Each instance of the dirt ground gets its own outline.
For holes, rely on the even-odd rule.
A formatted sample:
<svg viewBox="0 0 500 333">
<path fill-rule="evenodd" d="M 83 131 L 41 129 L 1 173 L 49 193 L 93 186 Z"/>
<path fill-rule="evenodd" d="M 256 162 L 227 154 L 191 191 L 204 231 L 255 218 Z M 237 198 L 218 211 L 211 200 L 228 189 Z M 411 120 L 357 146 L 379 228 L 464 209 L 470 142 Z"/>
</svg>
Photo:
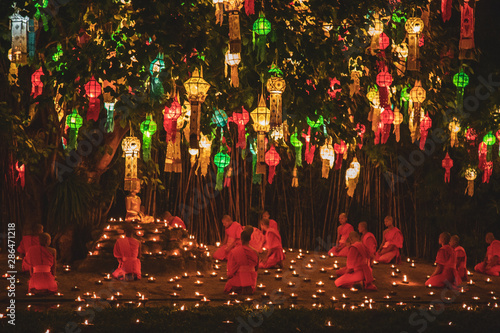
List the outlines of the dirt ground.
<svg viewBox="0 0 500 333">
<path fill-rule="evenodd" d="M 173 267 L 171 273 L 149 275 L 143 269 L 143 280 L 128 282 L 114 280 L 108 281 L 104 279 L 106 272 L 99 272 L 98 266 L 95 273 L 83 273 L 74 268 L 66 274 L 63 267 L 58 267 L 57 279 L 61 296 L 27 296 L 29 275 L 16 275 L 20 282 L 16 286 L 16 303 L 18 308 L 27 307 L 34 309 L 61 307 L 77 308 L 80 303 L 74 302 L 78 297 L 89 300 L 94 293 L 111 306 L 116 306 L 115 300 L 109 302 L 111 295 L 123 305 L 136 306 L 144 306 L 144 302 L 138 302 L 138 293 L 145 296 L 148 306 L 171 305 L 190 307 L 199 304 L 220 305 L 229 301 L 233 304 L 237 302 L 260 304 L 271 301 L 287 306 L 307 307 L 328 306 L 358 306 L 389 307 L 430 305 L 432 301 L 440 301 L 444 303 L 467 308 L 495 306 L 500 295 L 500 277 L 489 277 L 475 272 L 469 277 L 475 284 L 462 283 L 461 290 L 443 290 L 425 287 L 426 276 L 432 274 L 435 267 L 430 263 L 415 259 L 411 268 L 412 259 L 404 258 L 400 265 L 380 264 L 374 266 L 373 273 L 378 291 L 372 291 L 341 289 L 335 287 L 333 279 L 335 275 L 334 264 L 341 268 L 345 263 L 345 258 L 329 258 L 326 253 L 312 253 L 300 252 L 296 249 L 287 249 L 285 262 L 281 271 L 277 269 L 259 270 L 258 286 L 263 285 L 253 295 L 235 297 L 223 293 L 225 282 L 220 280 L 226 276 L 226 262 L 213 263 L 213 269 L 199 272 L 202 276 L 198 276 L 195 270 L 183 272 Z M 0 298 L 0 313 L 5 313 L 5 307 L 8 303 L 7 293 L 3 292 Z M 0 268 L 3 275 L 7 272 L 7 258 L 3 253 L 0 257 Z M 6 278 L 1 278 L 0 286 L 4 291 L 9 287 Z M 203 296 L 211 302 L 200 302 Z M 121 293 L 122 297 L 116 298 L 116 292 Z M 175 290 L 177 285 L 182 286 L 181 290 Z M 149 281 L 150 276 L 155 279 L 154 283 Z M 402 283 L 405 275 L 408 283 Z M 178 281 L 170 280 L 178 276 Z M 17 262 L 20 271 L 21 262 Z M 79 290 L 72 290 L 76 285 Z M 100 280 L 103 284 L 96 284 Z M 336 298 L 334 303 L 330 300 Z"/>
</svg>

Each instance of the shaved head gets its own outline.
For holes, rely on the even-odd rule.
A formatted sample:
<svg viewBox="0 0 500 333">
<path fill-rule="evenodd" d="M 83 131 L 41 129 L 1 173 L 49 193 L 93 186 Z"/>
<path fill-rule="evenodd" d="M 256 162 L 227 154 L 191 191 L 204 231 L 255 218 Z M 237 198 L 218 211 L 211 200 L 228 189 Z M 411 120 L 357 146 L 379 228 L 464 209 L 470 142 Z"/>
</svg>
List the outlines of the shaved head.
<svg viewBox="0 0 500 333">
<path fill-rule="evenodd" d="M 494 234 L 491 232 L 490 232 L 486 234 L 485 238 L 487 243 L 489 244 L 495 240 Z"/>
<path fill-rule="evenodd" d="M 49 246 L 51 242 L 51 236 L 47 233 L 42 233 L 38 235 L 39 239 L 39 242 L 41 246 Z"/>
<path fill-rule="evenodd" d="M 450 245 L 453 247 L 455 247 L 459 245 L 459 243 L 460 239 L 458 235 L 453 235 L 452 237 L 451 235 L 450 241 Z"/>
<path fill-rule="evenodd" d="M 358 232 L 354 231 L 352 231 L 351 233 L 350 231 L 349 237 L 351 244 L 356 243 L 354 242 L 360 241 L 360 236 Z"/>
<path fill-rule="evenodd" d="M 451 237 L 450 233 L 446 232 L 442 232 L 439 237 L 443 245 L 448 245 L 450 242 Z"/>
</svg>

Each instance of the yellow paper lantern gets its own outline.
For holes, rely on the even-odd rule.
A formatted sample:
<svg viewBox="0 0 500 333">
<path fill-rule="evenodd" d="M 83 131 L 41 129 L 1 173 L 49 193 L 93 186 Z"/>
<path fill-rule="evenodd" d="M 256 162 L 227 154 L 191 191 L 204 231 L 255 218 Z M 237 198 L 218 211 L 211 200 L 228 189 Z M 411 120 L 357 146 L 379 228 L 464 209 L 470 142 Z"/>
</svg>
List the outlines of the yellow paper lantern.
<svg viewBox="0 0 500 333">
<path fill-rule="evenodd" d="M 127 191 L 140 191 L 140 181 L 137 177 L 137 160 L 139 155 L 141 144 L 140 140 L 134 136 L 131 136 L 123 138 L 122 145 L 123 154 L 125 158 L 125 182 L 124 189 Z"/>
<path fill-rule="evenodd" d="M 424 23 L 422 19 L 418 17 L 412 17 L 407 20 L 405 24 L 405 28 L 408 34 L 408 47 L 407 68 L 408 70 L 415 71 L 419 69 L 419 65 L 418 61 L 419 55 L 419 36 L 422 31 L 424 27 Z"/>
</svg>

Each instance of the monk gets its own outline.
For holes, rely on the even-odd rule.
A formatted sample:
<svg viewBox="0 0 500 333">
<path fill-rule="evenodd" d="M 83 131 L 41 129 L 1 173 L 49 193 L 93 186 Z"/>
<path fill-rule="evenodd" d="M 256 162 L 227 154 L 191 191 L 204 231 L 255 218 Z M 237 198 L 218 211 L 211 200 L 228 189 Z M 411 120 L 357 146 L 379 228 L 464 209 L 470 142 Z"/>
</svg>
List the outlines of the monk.
<svg viewBox="0 0 500 333">
<path fill-rule="evenodd" d="M 261 230 L 250 225 L 248 225 L 244 227 L 244 231 L 247 230 L 251 235 L 251 239 L 248 245 L 259 253 L 262 253 L 265 240 L 265 237 Z"/>
<path fill-rule="evenodd" d="M 39 245 L 34 245 L 30 247 L 26 255 L 26 262 L 30 267 L 30 271 L 31 277 L 29 281 L 29 292 L 37 294 L 42 293 L 56 293 L 58 288 L 55 278 L 56 270 L 56 249 L 49 247 L 51 240 L 50 234 L 45 233 L 38 234 L 39 241 Z"/>
<path fill-rule="evenodd" d="M 496 276 L 500 276 L 500 241 L 495 239 L 494 235 L 490 232 L 491 233 L 487 233 L 485 239 L 487 244 L 489 244 L 485 258 L 482 262 L 475 266 L 475 271 L 489 275 Z"/>
<path fill-rule="evenodd" d="M 229 252 L 236 246 L 241 244 L 240 235 L 242 231 L 241 225 L 237 222 L 232 220 L 232 218 L 228 215 L 223 215 L 222 222 L 225 228 L 225 236 L 221 246 L 213 255 L 213 258 L 219 260 L 227 260 Z"/>
<path fill-rule="evenodd" d="M 132 225 L 127 223 L 123 228 L 125 234 L 125 238 L 120 238 L 116 241 L 113 252 L 118 261 L 119 265 L 117 269 L 112 274 L 114 278 L 121 280 L 125 279 L 126 281 L 141 279 L 141 262 L 139 258 L 141 253 L 141 243 L 137 239 L 133 238 L 134 229 Z"/>
<path fill-rule="evenodd" d="M 257 270 L 259 262 L 257 252 L 248 245 L 251 239 L 251 233 L 249 228 L 247 228 L 241 232 L 241 240 L 242 244 L 235 246 L 228 256 L 227 271 L 227 276 L 228 280 L 225 286 L 224 292 L 227 293 L 234 292 L 245 295 L 252 294 L 255 290 L 257 282 Z"/>
<path fill-rule="evenodd" d="M 358 230 L 361 235 L 361 241 L 366 247 L 371 258 L 373 258 L 374 257 L 377 250 L 377 242 L 375 237 L 372 232 L 368 232 L 367 227 L 367 223 L 364 221 L 358 224 Z M 372 259 L 370 259 L 370 267 L 371 265 Z"/>
<path fill-rule="evenodd" d="M 30 272 L 30 265 L 26 261 L 26 255 L 31 246 L 39 245 L 39 234 L 43 233 L 43 225 L 39 224 L 26 228 L 26 233 L 22 237 L 20 244 L 17 250 L 20 254 L 21 258 L 23 258 L 22 265 L 22 272 Z"/>
<path fill-rule="evenodd" d="M 460 239 L 458 235 L 454 235 L 453 237 L 452 235 L 450 242 L 450 246 L 454 249 L 456 256 L 457 260 L 457 264 L 456 269 L 457 267 L 458 274 L 462 281 L 468 280 L 467 279 L 467 256 L 465 250 L 462 246 L 459 246 L 459 243 Z"/>
<path fill-rule="evenodd" d="M 168 226 L 171 228 L 181 228 L 186 229 L 185 222 L 184 224 L 183 220 L 176 216 L 174 216 L 168 211 L 164 213 L 164 221 L 165 219 L 168 223 Z"/>
<path fill-rule="evenodd" d="M 283 253 L 282 242 L 281 237 L 277 229 L 270 228 L 270 222 L 267 218 L 260 221 L 261 228 L 265 234 L 266 241 L 265 239 L 266 254 L 264 259 L 259 265 L 260 268 L 270 268 L 276 266 L 282 267 L 282 262 L 285 258 L 285 254 Z"/>
<path fill-rule="evenodd" d="M 272 219 L 270 219 L 270 215 L 268 211 L 263 211 L 260 217 L 260 220 L 267 219 L 268 219 L 270 223 L 269 222 L 269 227 L 274 229 L 279 230 L 278 225 L 276 221 Z"/>
<path fill-rule="evenodd" d="M 401 262 L 400 254 L 400 250 L 403 246 L 403 236 L 401 232 L 398 228 L 393 225 L 393 219 L 391 216 L 387 216 L 384 220 L 384 224 L 388 228 L 383 231 L 383 241 L 380 247 L 375 256 L 375 260 L 381 263 L 390 263 L 394 258 L 397 264 Z"/>
<path fill-rule="evenodd" d="M 456 268 L 456 254 L 454 249 L 449 245 L 451 236 L 448 232 L 442 232 L 439 237 L 439 243 L 441 247 L 438 251 L 436 258 L 436 262 L 437 266 L 431 277 L 425 282 L 425 286 L 441 288 L 452 284 L 455 287 L 461 284 L 461 279 Z"/>
<path fill-rule="evenodd" d="M 370 290 L 377 290 L 377 287 L 373 283 L 373 277 L 372 272 L 369 266 L 370 254 L 369 256 L 368 249 L 361 243 L 360 235 L 353 230 L 348 237 L 350 245 L 348 250 L 345 273 L 335 280 L 335 285 L 340 288 L 349 288 L 358 283 L 363 284 L 365 289 Z"/>
<path fill-rule="evenodd" d="M 346 245 L 346 241 L 349 236 L 350 232 L 354 231 L 353 226 L 347 222 L 347 216 L 345 213 L 341 213 L 339 216 L 340 227 L 339 225 L 337 232 L 336 246 L 332 247 L 328 253 L 330 256 L 347 257 L 348 249 Z"/>
</svg>

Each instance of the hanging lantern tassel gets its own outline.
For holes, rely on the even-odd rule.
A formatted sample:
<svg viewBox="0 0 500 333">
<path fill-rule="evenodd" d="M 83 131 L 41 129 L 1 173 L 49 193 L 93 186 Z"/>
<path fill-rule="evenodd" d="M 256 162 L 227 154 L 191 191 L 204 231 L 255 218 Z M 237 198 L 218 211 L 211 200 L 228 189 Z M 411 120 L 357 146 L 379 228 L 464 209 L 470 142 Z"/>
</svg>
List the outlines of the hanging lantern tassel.
<svg viewBox="0 0 500 333">
<path fill-rule="evenodd" d="M 294 166 L 294 168 L 292 174 L 292 182 L 291 186 L 294 187 L 298 187 L 299 183 L 298 185 L 298 173 L 297 166 Z"/>
<path fill-rule="evenodd" d="M 432 121 L 430 117 L 429 117 L 427 113 L 423 118 L 420 125 L 420 141 L 419 145 L 421 150 L 424 150 L 425 145 L 428 134 L 428 130 L 432 127 Z"/>
<path fill-rule="evenodd" d="M 226 173 L 224 183 L 224 187 L 230 187 L 232 174 L 232 167 L 229 167 L 227 172 Z"/>
<path fill-rule="evenodd" d="M 25 166 L 23 163 L 20 167 L 17 161 L 15 166 L 16 170 L 18 173 L 18 175 L 16 179 L 16 183 L 19 179 L 21 187 L 23 190 L 25 186 Z"/>
<path fill-rule="evenodd" d="M 69 128 L 70 132 L 69 133 L 69 138 L 67 147 L 71 150 L 73 150 L 77 148 L 77 138 L 79 129 L 82 125 L 83 123 L 83 119 L 78 113 L 76 109 L 75 108 L 71 114 L 67 116 L 66 120 L 66 124 Z"/>
<path fill-rule="evenodd" d="M 104 104 L 107 111 L 107 115 L 106 119 L 105 128 L 107 133 L 110 133 L 114 131 L 114 111 L 115 103 L 113 102 L 105 102 Z"/>
<path fill-rule="evenodd" d="M 417 80 L 414 86 L 410 91 L 410 100 L 411 102 L 409 106 L 409 118 L 410 120 L 409 125 L 411 133 L 412 140 L 413 144 L 419 138 L 422 131 L 419 130 L 421 114 L 423 112 L 421 109 L 421 104 L 425 101 L 426 97 L 426 92 L 421 85 L 421 81 Z"/>
<path fill-rule="evenodd" d="M 464 0 L 463 4 L 461 7 L 461 28 L 460 32 L 459 53 L 459 59 L 474 59 L 474 51 L 475 46 L 474 37 L 475 24 L 474 9 L 469 4 L 469 0 Z"/>
<path fill-rule="evenodd" d="M 488 152 L 488 147 L 484 141 L 482 142 L 480 142 L 478 148 L 478 169 L 484 171 L 487 160 Z"/>
<path fill-rule="evenodd" d="M 268 179 L 268 183 L 271 184 L 275 175 L 276 169 L 276 167 L 279 163 L 281 158 L 280 157 L 274 146 L 270 146 L 272 147 L 266 152 L 265 159 L 266 163 L 269 167 Z"/>
<path fill-rule="evenodd" d="M 89 82 L 85 86 L 86 93 L 89 98 L 89 108 L 87 114 L 87 120 L 92 120 L 97 121 L 99 117 L 100 107 L 100 101 L 99 97 L 101 94 L 101 86 L 93 76 L 92 76 Z"/>
<path fill-rule="evenodd" d="M 450 138 L 450 146 L 453 147 L 458 146 L 458 133 L 460 130 L 461 129 L 458 120 L 457 121 L 455 117 L 454 119 L 451 123 L 450 121 L 449 128 L 451 137 Z"/>
<path fill-rule="evenodd" d="M 222 190 L 223 186 L 224 178 L 224 170 L 230 163 L 230 157 L 227 153 L 220 152 L 214 156 L 214 164 L 215 164 L 217 168 L 216 185 L 215 190 L 218 191 Z"/>
<path fill-rule="evenodd" d="M 216 8 L 215 14 L 216 20 L 216 24 L 218 24 L 221 26 L 223 23 L 224 10 L 223 5 L 224 0 L 215 0 L 213 1 Z"/>
<path fill-rule="evenodd" d="M 360 90 L 360 77 L 362 72 L 357 70 L 353 70 L 351 73 L 351 79 L 352 83 L 349 84 L 350 94 L 351 99 L 355 94 L 359 94 Z"/>
<path fill-rule="evenodd" d="M 290 137 L 290 141 L 293 146 L 294 146 L 295 150 L 295 167 L 300 166 L 301 168 L 302 164 L 302 149 L 303 143 L 298 139 L 298 135 L 299 134 L 295 133 Z"/>
<path fill-rule="evenodd" d="M 335 159 L 335 154 L 333 146 L 331 144 L 331 138 L 328 138 L 325 142 L 325 143 L 320 149 L 320 155 L 322 159 L 322 177 L 324 178 L 328 178 L 330 169 L 333 168 L 334 163 Z"/>
<path fill-rule="evenodd" d="M 353 197 L 355 189 L 357 185 L 359 179 L 360 167 L 360 163 L 358 162 L 356 157 L 354 157 L 352 162 L 351 162 L 350 166 L 346 171 L 346 186 L 348 190 L 347 193 L 350 197 Z"/>
<path fill-rule="evenodd" d="M 263 13 L 260 13 L 258 19 L 254 22 L 253 29 L 253 46 L 255 50 L 255 45 L 257 45 L 257 52 L 256 61 L 260 62 L 264 61 L 266 56 L 266 42 L 267 36 L 271 30 L 271 24 L 265 17 Z M 257 35 L 257 40 L 256 38 Z"/>
<path fill-rule="evenodd" d="M 248 16 L 255 14 L 254 5 L 254 0 L 245 0 L 245 11 Z"/>
<path fill-rule="evenodd" d="M 400 140 L 400 124 L 401 124 L 403 120 L 403 116 L 397 109 L 394 113 L 394 117 L 393 121 L 394 127 L 393 133 L 394 133 L 396 138 L 396 142 L 399 142 Z"/>
<path fill-rule="evenodd" d="M 493 161 L 487 161 L 485 167 L 483 174 L 483 180 L 482 178 L 483 183 L 489 183 L 491 175 L 492 175 L 493 167 Z"/>
<path fill-rule="evenodd" d="M 245 126 L 248 122 L 250 117 L 248 111 L 243 108 L 245 107 L 242 107 L 242 113 L 233 113 L 232 117 L 228 120 L 233 122 L 237 125 L 238 131 L 238 141 L 236 145 L 236 148 L 246 149 L 246 133 Z"/>
<path fill-rule="evenodd" d="M 231 74 L 230 80 L 230 84 L 234 87 L 239 87 L 239 83 L 238 66 L 241 61 L 241 57 L 240 53 L 229 53 L 229 49 L 226 53 L 225 58 L 225 64 L 226 62 L 225 71 L 225 77 L 227 77 L 228 73 L 227 68 L 229 65 Z"/>
<path fill-rule="evenodd" d="M 156 132 L 157 128 L 157 127 L 156 123 L 152 120 L 152 115 L 147 115 L 146 120 L 142 122 L 140 126 L 140 130 L 143 134 L 143 159 L 147 162 L 150 158 L 152 135 Z"/>
<path fill-rule="evenodd" d="M 405 28 L 408 34 L 408 49 L 407 66 L 407 70 L 414 71 L 419 70 L 419 36 L 422 31 L 424 27 L 424 23 L 422 19 L 418 17 L 409 17 L 405 24 Z"/>
<path fill-rule="evenodd" d="M 306 163 L 311 164 L 312 164 L 313 158 L 314 158 L 314 154 L 316 147 L 310 143 L 311 137 L 311 127 L 309 127 L 308 130 L 307 134 L 304 133 L 302 134 L 305 139 L 306 143 L 305 157 Z"/>
<path fill-rule="evenodd" d="M 474 180 L 476 179 L 477 175 L 477 174 L 476 170 L 472 168 L 468 168 L 465 173 L 465 178 L 467 179 L 468 183 L 466 190 L 466 194 L 468 194 L 471 198 L 474 194 Z"/>
<path fill-rule="evenodd" d="M 383 125 L 382 130 L 381 143 L 384 144 L 386 143 L 390 135 L 391 128 L 392 124 L 394 121 L 394 114 L 390 109 L 386 109 L 380 114 L 381 122 Z"/>
<path fill-rule="evenodd" d="M 341 140 L 340 144 L 334 144 L 334 150 L 337 155 L 337 157 L 335 163 L 335 170 L 337 170 L 341 169 L 343 156 L 345 153 L 347 149 L 347 147 L 346 143 L 342 140 Z"/>
<path fill-rule="evenodd" d="M 441 6 L 442 18 L 443 22 L 444 22 L 448 21 L 451 17 L 452 1 L 453 0 L 441 0 Z"/>
<path fill-rule="evenodd" d="M 446 155 L 444 159 L 442 161 L 442 166 L 445 170 L 445 174 L 444 179 L 445 183 L 449 183 L 450 181 L 450 171 L 453 166 L 453 161 L 450 157 L 448 153 L 446 153 Z"/>
<path fill-rule="evenodd" d="M 208 165 L 210 164 L 211 148 L 212 143 L 208 136 L 202 134 L 201 137 L 200 142 L 200 146 L 201 150 L 200 153 L 198 169 L 197 170 L 199 175 L 201 173 L 202 176 L 206 176 L 208 169 Z"/>
<path fill-rule="evenodd" d="M 167 172 L 182 173 L 181 146 L 181 135 L 180 131 L 176 131 L 175 135 L 175 139 L 167 143 L 167 148 L 165 162 L 165 166 L 164 171 Z M 207 157 L 210 158 L 210 153 Z"/>
</svg>

